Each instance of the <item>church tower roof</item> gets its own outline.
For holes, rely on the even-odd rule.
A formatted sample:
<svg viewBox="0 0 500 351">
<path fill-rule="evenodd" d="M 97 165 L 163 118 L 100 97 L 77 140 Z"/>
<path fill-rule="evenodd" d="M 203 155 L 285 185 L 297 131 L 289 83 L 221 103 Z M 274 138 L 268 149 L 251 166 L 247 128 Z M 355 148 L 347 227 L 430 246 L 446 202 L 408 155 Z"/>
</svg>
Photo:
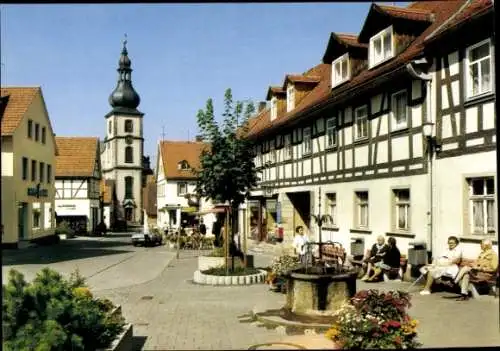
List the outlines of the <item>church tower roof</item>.
<svg viewBox="0 0 500 351">
<path fill-rule="evenodd" d="M 123 46 L 120 58 L 118 64 L 118 81 L 116 87 L 109 97 L 109 103 L 113 109 L 110 113 L 142 114 L 137 109 L 140 103 L 140 97 L 134 89 L 132 85 L 131 76 L 132 69 L 131 68 L 131 61 L 128 55 L 128 51 L 126 46 L 127 42 L 125 35 L 125 39 L 123 42 Z"/>
</svg>

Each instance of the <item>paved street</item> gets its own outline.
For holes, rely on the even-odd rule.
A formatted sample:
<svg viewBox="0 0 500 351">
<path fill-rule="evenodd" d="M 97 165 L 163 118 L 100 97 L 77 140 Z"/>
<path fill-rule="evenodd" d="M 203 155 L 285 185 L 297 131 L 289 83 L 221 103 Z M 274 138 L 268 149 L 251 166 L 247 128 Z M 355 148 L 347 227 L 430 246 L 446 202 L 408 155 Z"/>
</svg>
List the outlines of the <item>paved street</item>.
<svg viewBox="0 0 500 351">
<path fill-rule="evenodd" d="M 17 264 L 13 266 L 16 254 L 30 264 L 22 267 L 20 271 L 32 272 L 46 264 L 61 271 L 70 272 L 77 265 L 84 274 L 91 276 L 89 280 L 96 295 L 109 298 L 122 306 L 127 321 L 133 323 L 136 340 L 144 350 L 201 349 L 247 349 L 251 345 L 289 340 L 278 330 L 267 329 L 248 321 L 248 314 L 254 307 L 275 308 L 284 305 L 284 295 L 270 292 L 266 285 L 219 287 L 195 285 L 191 280 L 197 264 L 194 252 L 181 251 L 181 259 L 175 260 L 175 254 L 164 247 L 148 248 L 135 248 L 128 244 L 128 238 L 121 236 L 96 240 L 69 240 L 58 246 L 28 249 L 29 253 L 8 253 L 3 259 L 3 270 L 10 267 L 21 267 Z M 433 294 L 429 296 L 420 296 L 418 286 L 414 291 L 410 315 L 420 321 L 419 332 L 421 341 L 425 347 L 455 347 L 500 346 L 499 315 L 499 300 L 491 296 L 484 296 L 479 300 L 459 302 L 449 298 L 455 295 L 446 292 Z M 406 289 L 410 284 L 396 282 L 371 284 L 358 282 L 358 289 L 370 288 L 385 289 Z M 268 265 L 272 255 L 262 254 L 255 257 L 256 266 Z M 37 262 L 35 251 L 43 262 Z"/>
<path fill-rule="evenodd" d="M 80 273 L 88 278 L 87 282 L 94 291 L 102 289 L 118 288 L 146 282 L 158 276 L 164 269 L 174 254 L 166 250 L 165 246 L 149 248 L 131 246 L 130 233 L 112 234 L 103 238 L 79 237 L 62 241 L 57 245 L 42 247 L 36 247 L 20 250 L 2 250 L 2 282 L 6 283 L 9 269 L 16 269 L 23 273 L 28 280 L 33 279 L 38 271 L 47 266 L 60 272 L 65 275 L 72 273 L 75 269 L 79 269 Z"/>
</svg>

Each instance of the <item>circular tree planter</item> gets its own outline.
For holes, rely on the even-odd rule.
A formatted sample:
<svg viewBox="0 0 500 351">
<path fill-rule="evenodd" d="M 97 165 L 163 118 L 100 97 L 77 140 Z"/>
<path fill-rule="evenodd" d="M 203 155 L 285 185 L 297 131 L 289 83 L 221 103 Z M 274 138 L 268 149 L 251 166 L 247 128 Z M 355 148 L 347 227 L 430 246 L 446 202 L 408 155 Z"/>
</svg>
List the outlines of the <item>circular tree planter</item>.
<svg viewBox="0 0 500 351">
<path fill-rule="evenodd" d="M 200 271 L 209 270 L 207 269 L 223 266 L 225 263 L 224 257 L 212 256 L 198 256 L 198 270 Z M 253 259 L 253 255 L 247 255 L 247 268 L 251 268 L 255 267 L 253 265 L 254 261 Z M 232 258 L 228 256 L 228 262 L 231 262 Z M 239 259 L 235 258 L 235 261 Z"/>
<path fill-rule="evenodd" d="M 259 273 L 248 275 L 236 275 L 230 276 L 205 274 L 198 270 L 194 272 L 193 280 L 195 283 L 207 285 L 243 285 L 258 284 L 263 282 L 267 273 L 265 270 L 258 269 Z"/>
</svg>

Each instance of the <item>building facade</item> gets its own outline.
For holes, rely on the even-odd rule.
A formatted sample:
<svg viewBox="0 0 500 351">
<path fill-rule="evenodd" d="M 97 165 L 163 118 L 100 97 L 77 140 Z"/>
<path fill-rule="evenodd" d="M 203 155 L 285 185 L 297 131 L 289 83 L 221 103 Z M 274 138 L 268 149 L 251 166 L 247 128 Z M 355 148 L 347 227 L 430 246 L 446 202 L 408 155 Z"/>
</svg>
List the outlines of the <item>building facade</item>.
<svg viewBox="0 0 500 351">
<path fill-rule="evenodd" d="M 240 215 L 241 231 L 261 241 L 277 227 L 283 227 L 285 243 L 291 241 L 296 225 L 306 226 L 315 240 L 320 240 L 318 227 L 312 215 L 331 214 L 332 221 L 324 225 L 321 239 L 340 242 L 349 250 L 351 242 L 362 242 L 368 249 L 380 234 L 396 237 L 403 254 L 417 242 L 425 243 L 430 256 L 445 249 L 448 235 L 455 235 L 462 240 L 468 256 L 475 257 L 479 250 L 479 241 L 484 238 L 496 239 L 497 228 L 495 132 L 493 5 L 490 1 L 460 1 L 413 2 L 406 8 L 373 4 L 358 36 L 332 32 L 321 64 L 300 75 L 286 75 L 283 85 L 269 88 L 266 98 L 269 106 L 252 119 L 248 137 L 256 142 L 255 161 L 261 180 Z"/>
<path fill-rule="evenodd" d="M 1 185 L 2 201 L 1 219 L 2 223 L 2 247 L 21 247 L 29 242 L 35 242 L 43 238 L 53 235 L 55 230 L 54 207 L 55 190 L 54 185 L 54 172 L 56 161 L 57 148 L 51 123 L 40 87 L 14 87 L 1 89 L 1 101 L 3 113 L 1 123 L 2 181 Z"/>
<path fill-rule="evenodd" d="M 204 199 L 198 199 L 195 193 L 197 176 L 195 172 L 199 167 L 200 163 L 199 159 L 203 149 L 207 147 L 206 143 L 198 141 L 160 141 L 158 147 L 156 171 L 157 201 L 157 225 L 161 228 L 178 228 L 184 226 L 192 226 L 197 224 L 199 218 L 203 218 L 204 222 L 207 227 L 207 233 L 210 234 L 215 220 L 215 214 L 209 211 L 212 207 L 211 202 Z"/>
<path fill-rule="evenodd" d="M 112 180 L 114 184 L 118 207 L 114 209 L 116 220 L 136 225 L 142 223 L 143 217 L 143 150 L 143 113 L 136 109 L 140 103 L 140 97 L 132 86 L 131 75 L 132 70 L 125 40 L 117 69 L 119 76 L 117 86 L 108 99 L 112 109 L 105 117 L 106 121 L 106 135 L 103 142 L 101 152 L 101 165 L 103 177 L 107 180 Z"/>
<path fill-rule="evenodd" d="M 55 205 L 56 209 L 56 221 L 58 225 L 64 221 L 77 233 L 93 233 L 102 219 L 102 212 L 100 194 L 101 168 L 99 145 L 99 139 L 95 137 L 56 137 L 58 152 L 56 163 L 55 185 L 56 191 Z"/>
</svg>

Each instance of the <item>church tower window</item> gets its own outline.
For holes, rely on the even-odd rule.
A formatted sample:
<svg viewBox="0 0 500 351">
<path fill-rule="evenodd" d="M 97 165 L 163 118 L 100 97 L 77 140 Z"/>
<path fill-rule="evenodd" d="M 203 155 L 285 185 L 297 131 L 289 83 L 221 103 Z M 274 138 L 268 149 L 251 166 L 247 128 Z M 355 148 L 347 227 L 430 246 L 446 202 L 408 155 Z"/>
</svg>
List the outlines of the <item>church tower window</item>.
<svg viewBox="0 0 500 351">
<path fill-rule="evenodd" d="M 133 163 L 133 148 L 131 146 L 127 146 L 125 149 L 125 163 Z"/>
<path fill-rule="evenodd" d="M 132 199 L 133 197 L 133 177 L 129 176 L 128 176 L 126 177 L 125 178 L 125 199 Z"/>
<path fill-rule="evenodd" d="M 133 121 L 131 119 L 127 119 L 126 121 L 125 119 L 125 128 L 124 128 L 126 133 L 132 133 L 133 131 Z"/>
</svg>

